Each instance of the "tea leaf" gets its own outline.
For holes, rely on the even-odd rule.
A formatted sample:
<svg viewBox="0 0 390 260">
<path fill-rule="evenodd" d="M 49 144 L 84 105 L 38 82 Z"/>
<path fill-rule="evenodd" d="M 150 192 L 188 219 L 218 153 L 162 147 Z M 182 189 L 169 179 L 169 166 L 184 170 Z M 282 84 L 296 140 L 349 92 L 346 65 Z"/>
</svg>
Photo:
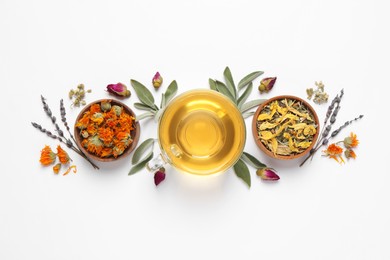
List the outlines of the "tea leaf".
<svg viewBox="0 0 390 260">
<path fill-rule="evenodd" d="M 227 87 L 224 83 L 217 80 L 216 82 L 216 86 L 218 91 L 219 92 L 226 96 L 234 102 L 232 103 L 236 103 L 236 101 L 235 99 L 232 95 L 230 91 L 229 91 Z"/>
<path fill-rule="evenodd" d="M 178 89 L 177 82 L 174 80 L 173 80 L 168 87 L 165 93 L 165 103 L 164 108 L 165 106 L 165 105 L 169 103 L 169 102 L 176 94 Z"/>
<path fill-rule="evenodd" d="M 146 158 L 142 161 L 137 164 L 133 167 L 131 169 L 128 174 L 128 175 L 132 175 L 138 172 L 143 169 L 146 165 L 153 157 L 153 152 L 150 152 Z"/>
<path fill-rule="evenodd" d="M 253 84 L 254 83 L 250 82 L 248 87 L 247 87 L 243 93 L 239 98 L 237 102 L 238 104 L 239 109 L 240 109 L 251 93 L 253 89 Z"/>
<path fill-rule="evenodd" d="M 263 71 L 256 71 L 249 74 L 242 79 L 241 80 L 238 85 L 238 90 L 241 90 L 243 88 L 255 79 L 264 73 Z"/>
<path fill-rule="evenodd" d="M 156 108 L 158 111 L 158 107 L 154 104 L 155 101 L 152 94 L 151 93 L 144 85 L 137 81 L 132 79 L 131 81 L 131 85 L 132 85 L 137 95 L 141 102 L 148 106 Z"/>
<path fill-rule="evenodd" d="M 133 165 L 139 162 L 142 158 L 143 153 L 151 147 L 153 147 L 154 141 L 153 137 L 148 139 L 143 142 L 143 143 L 138 146 L 134 152 L 134 154 L 132 158 L 132 163 Z"/>
<path fill-rule="evenodd" d="M 216 82 L 214 80 L 210 79 L 209 78 L 209 82 L 210 88 L 211 90 L 218 91 L 217 89 Z"/>
<path fill-rule="evenodd" d="M 153 112 L 146 112 L 138 116 L 136 116 L 136 121 L 140 121 L 140 120 L 150 117 L 152 117 L 157 113 Z"/>
<path fill-rule="evenodd" d="M 235 172 L 235 174 L 247 184 L 250 189 L 251 183 L 251 178 L 249 170 L 247 166 L 243 160 L 241 159 L 239 159 L 233 168 Z"/>
<path fill-rule="evenodd" d="M 134 107 L 140 110 L 151 111 L 151 110 L 155 111 L 155 108 L 153 107 L 151 107 L 142 103 L 134 103 Z"/>
<path fill-rule="evenodd" d="M 253 100 L 246 103 L 242 105 L 241 110 L 240 108 L 241 112 L 244 112 L 250 109 L 260 105 L 261 104 L 267 100 L 265 99 L 256 99 L 258 100 Z"/>
<path fill-rule="evenodd" d="M 253 156 L 245 152 L 242 153 L 241 159 L 253 167 L 257 169 L 265 168 L 267 167 L 266 165 L 262 163 Z"/>
<path fill-rule="evenodd" d="M 233 78 L 230 70 L 229 67 L 226 67 L 223 74 L 224 74 L 225 82 L 226 80 L 226 85 L 228 89 L 234 98 L 236 99 L 237 93 L 236 94 L 236 89 L 235 87 Z"/>
</svg>

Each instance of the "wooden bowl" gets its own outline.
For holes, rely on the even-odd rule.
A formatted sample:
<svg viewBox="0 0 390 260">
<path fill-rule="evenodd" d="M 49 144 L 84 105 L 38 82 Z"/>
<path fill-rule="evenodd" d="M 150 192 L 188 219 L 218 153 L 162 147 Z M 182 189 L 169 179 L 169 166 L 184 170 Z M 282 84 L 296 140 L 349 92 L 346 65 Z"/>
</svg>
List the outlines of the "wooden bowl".
<svg viewBox="0 0 390 260">
<path fill-rule="evenodd" d="M 288 95 L 283 95 L 274 97 L 261 104 L 256 111 L 253 117 L 252 126 L 252 131 L 254 139 L 257 145 L 264 153 L 273 158 L 285 160 L 294 159 L 304 156 L 312 149 L 316 142 L 319 134 L 319 120 L 315 111 L 309 103 L 299 97 Z M 271 119 L 264 119 L 267 115 L 263 115 L 259 120 L 258 118 L 260 114 L 266 114 L 267 109 L 270 116 L 272 112 L 268 110 L 272 104 L 276 101 L 281 105 L 278 107 L 283 107 L 285 100 L 292 102 L 289 106 L 290 108 L 294 108 L 294 104 L 300 105 L 300 108 L 305 108 L 308 113 L 302 113 L 308 115 L 311 120 L 305 116 L 300 115 L 293 112 L 286 107 L 287 111 L 286 114 L 293 114 L 288 118 L 280 122 L 275 121 L 278 116 L 283 114 L 283 111 L 275 112 Z M 296 125 L 299 123 L 306 123 L 306 127 L 311 125 L 316 129 L 315 134 L 311 127 L 306 130 L 304 124 Z M 271 126 L 275 125 L 276 123 L 278 127 L 272 128 Z M 286 128 L 280 127 L 285 124 Z M 303 134 L 307 132 L 307 136 Z M 299 139 L 304 137 L 306 139 Z M 274 143 L 276 139 L 277 144 Z"/>
<path fill-rule="evenodd" d="M 140 134 L 140 124 L 135 121 L 136 116 L 134 112 L 127 106 L 121 102 L 113 99 L 102 99 L 93 102 L 85 106 L 81 111 L 76 119 L 76 122 L 74 128 L 74 134 L 77 145 L 81 151 L 89 157 L 95 160 L 105 162 L 115 161 L 123 158 L 129 155 L 135 148 L 139 140 Z M 88 150 L 83 143 L 84 140 L 92 136 L 93 135 L 88 135 L 85 139 L 82 135 L 82 131 L 87 129 L 80 129 L 77 125 L 81 118 L 83 118 L 84 114 L 90 111 L 92 105 L 96 104 L 100 104 L 103 102 L 109 102 L 111 105 L 111 107 L 118 106 L 122 108 L 124 113 L 129 115 L 135 119 L 132 122 L 132 126 L 134 129 L 129 131 L 131 136 L 132 142 L 125 146 L 122 153 L 118 155 L 118 154 L 106 156 L 99 156 L 99 154 Z M 104 119 L 99 126 L 103 126 L 106 122 L 105 116 Z M 111 147 L 108 145 L 103 145 L 103 147 Z M 110 129 L 114 129 L 112 127 L 106 126 Z M 122 139 L 127 141 L 130 139 Z M 97 138 L 100 135 L 96 135 Z M 102 139 L 98 138 L 100 141 Z"/>
</svg>

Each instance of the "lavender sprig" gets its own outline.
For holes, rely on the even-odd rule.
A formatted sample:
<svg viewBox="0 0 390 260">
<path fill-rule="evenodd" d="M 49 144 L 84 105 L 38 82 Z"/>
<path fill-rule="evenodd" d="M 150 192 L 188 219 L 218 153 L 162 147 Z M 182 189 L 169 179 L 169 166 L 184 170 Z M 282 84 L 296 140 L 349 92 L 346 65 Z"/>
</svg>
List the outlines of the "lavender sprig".
<svg viewBox="0 0 390 260">
<path fill-rule="evenodd" d="M 64 137 L 64 133 L 56 122 L 56 118 L 52 113 L 47 103 L 46 104 L 46 100 L 41 94 L 41 99 L 43 106 L 43 108 L 45 112 L 50 119 L 53 124 L 58 135 L 56 135 L 47 130 L 37 123 L 33 122 L 32 121 L 32 126 L 37 129 L 44 133 L 49 137 L 55 139 L 56 139 L 62 143 L 63 143 L 68 147 L 88 161 L 95 169 L 99 169 L 99 167 L 92 162 L 77 146 L 74 138 L 70 131 L 70 129 L 66 121 L 66 117 L 65 116 L 66 114 L 65 109 L 63 105 L 63 100 L 61 100 L 60 104 L 61 118 L 68 132 L 72 139 Z M 72 140 L 73 140 L 75 144 L 73 144 Z"/>
</svg>

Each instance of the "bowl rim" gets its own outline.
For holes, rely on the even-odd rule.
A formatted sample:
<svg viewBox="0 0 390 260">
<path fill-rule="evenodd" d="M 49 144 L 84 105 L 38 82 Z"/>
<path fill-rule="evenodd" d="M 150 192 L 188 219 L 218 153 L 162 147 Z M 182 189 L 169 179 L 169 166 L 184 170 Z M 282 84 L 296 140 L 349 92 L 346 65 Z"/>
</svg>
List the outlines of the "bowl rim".
<svg viewBox="0 0 390 260">
<path fill-rule="evenodd" d="M 286 160 L 296 159 L 306 155 L 314 146 L 318 138 L 320 131 L 320 122 L 317 114 L 313 107 L 305 100 L 299 97 L 292 95 L 278 95 L 266 100 L 266 101 L 259 105 L 253 116 L 252 123 L 252 134 L 256 144 L 265 154 L 272 158 Z M 257 122 L 257 118 L 260 113 L 266 105 L 276 100 L 280 100 L 282 99 L 291 99 L 299 101 L 303 103 L 311 112 L 317 125 L 317 131 L 313 138 L 312 144 L 304 151 L 302 153 L 291 155 L 287 155 L 289 156 L 275 154 L 271 151 L 260 141 L 258 137 Z"/>
<path fill-rule="evenodd" d="M 102 98 L 104 99 L 99 99 L 91 102 L 84 106 L 77 116 L 75 121 L 74 128 L 74 135 L 77 147 L 88 157 L 95 160 L 103 162 L 107 162 L 116 161 L 128 156 L 136 147 L 138 143 L 140 136 L 141 131 L 139 122 L 135 120 L 133 121 L 135 131 L 132 131 L 131 134 L 133 141 L 130 146 L 128 146 L 122 154 L 117 157 L 109 157 L 103 158 L 91 153 L 83 147 L 82 148 L 81 142 L 82 140 L 80 135 L 79 130 L 76 126 L 77 123 L 83 114 L 89 109 L 91 105 L 99 103 L 103 101 L 108 101 L 112 104 L 121 106 L 128 113 L 136 119 L 136 115 L 132 109 L 122 102 L 115 99 L 109 98 Z"/>
</svg>

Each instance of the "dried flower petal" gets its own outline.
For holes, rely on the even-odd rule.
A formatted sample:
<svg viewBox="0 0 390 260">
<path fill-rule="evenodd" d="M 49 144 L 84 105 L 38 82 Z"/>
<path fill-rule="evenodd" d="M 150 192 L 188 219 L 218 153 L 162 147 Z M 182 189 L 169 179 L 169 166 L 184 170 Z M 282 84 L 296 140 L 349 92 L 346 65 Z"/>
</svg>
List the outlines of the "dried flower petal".
<svg viewBox="0 0 390 260">
<path fill-rule="evenodd" d="M 265 168 L 261 168 L 256 171 L 256 173 L 261 179 L 266 180 L 275 181 L 280 179 L 280 178 L 275 172 L 273 169 L 267 167 Z"/>
<path fill-rule="evenodd" d="M 56 159 L 56 155 L 49 146 L 46 145 L 42 150 L 41 153 L 40 161 L 42 165 L 47 166 L 53 163 L 54 163 L 55 159 Z"/>
<path fill-rule="evenodd" d="M 53 172 L 56 174 L 58 174 L 61 168 L 61 163 L 57 163 L 54 167 L 53 165 Z"/>
<path fill-rule="evenodd" d="M 124 97 L 130 97 L 131 93 L 130 92 L 127 88 L 123 83 L 118 83 L 116 84 L 109 84 L 107 87 L 107 91 L 117 96 Z"/>
<path fill-rule="evenodd" d="M 162 84 L 163 83 L 163 79 L 160 74 L 161 73 L 157 72 L 156 73 L 153 78 L 152 81 L 152 85 L 153 83 L 154 88 L 158 89 Z"/>
<path fill-rule="evenodd" d="M 57 148 L 57 155 L 59 159 L 62 164 L 65 164 L 69 162 L 70 158 L 66 151 L 62 149 L 60 145 L 58 145 Z"/>
<path fill-rule="evenodd" d="M 330 144 L 327 149 L 323 151 L 326 154 L 324 155 L 330 157 L 328 158 L 332 158 L 335 160 L 339 163 L 342 164 L 340 163 L 344 162 L 343 157 L 342 159 L 343 148 L 333 143 L 334 144 Z"/>
<path fill-rule="evenodd" d="M 154 176 L 154 182 L 156 186 L 160 184 L 165 178 L 166 175 L 165 172 L 159 171 L 157 171 Z"/>
<path fill-rule="evenodd" d="M 63 175 L 64 176 L 68 174 L 69 172 L 70 174 L 70 172 L 73 168 L 73 173 L 76 173 L 77 171 L 77 169 L 75 165 L 73 165 L 69 167 Z"/>
<path fill-rule="evenodd" d="M 276 81 L 277 77 L 270 77 L 262 79 L 258 88 L 260 92 L 261 93 L 265 92 L 268 93 L 273 87 Z"/>
</svg>

